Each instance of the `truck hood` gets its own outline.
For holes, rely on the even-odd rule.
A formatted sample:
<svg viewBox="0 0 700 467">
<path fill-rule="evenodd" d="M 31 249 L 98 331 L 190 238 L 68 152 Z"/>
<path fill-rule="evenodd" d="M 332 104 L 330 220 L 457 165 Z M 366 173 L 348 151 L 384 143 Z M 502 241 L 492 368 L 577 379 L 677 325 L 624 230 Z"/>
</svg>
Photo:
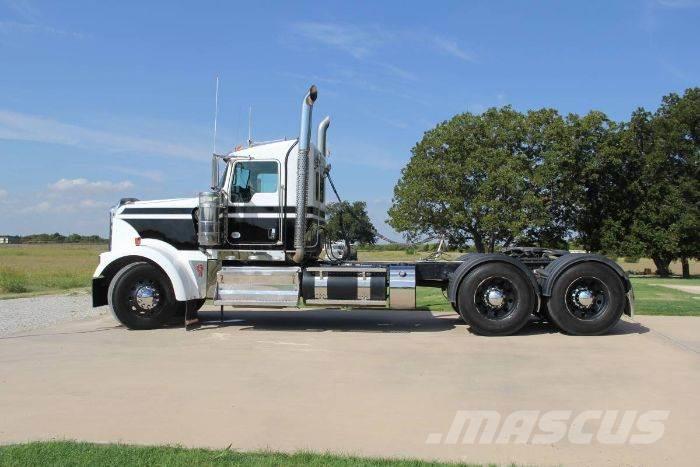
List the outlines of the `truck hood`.
<svg viewBox="0 0 700 467">
<path fill-rule="evenodd" d="M 180 198 L 157 200 L 137 201 L 128 203 L 119 207 L 117 214 L 122 213 L 125 209 L 129 210 L 138 209 L 153 209 L 154 213 L 160 209 L 165 208 L 195 209 L 198 205 L 198 200 L 195 196 L 191 198 Z"/>
</svg>

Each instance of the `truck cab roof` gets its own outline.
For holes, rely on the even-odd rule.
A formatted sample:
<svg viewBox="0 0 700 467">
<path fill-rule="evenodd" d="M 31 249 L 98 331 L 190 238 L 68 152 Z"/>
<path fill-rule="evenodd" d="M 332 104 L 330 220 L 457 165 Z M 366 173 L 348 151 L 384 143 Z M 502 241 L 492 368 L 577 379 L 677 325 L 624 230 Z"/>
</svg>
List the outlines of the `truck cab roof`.
<svg viewBox="0 0 700 467">
<path fill-rule="evenodd" d="M 280 140 L 267 142 L 255 143 L 248 147 L 237 149 L 227 154 L 224 158 L 226 160 L 237 158 L 248 158 L 257 159 L 255 158 L 267 159 L 271 158 L 284 159 L 289 151 L 297 144 L 297 139 Z M 313 155 L 319 152 L 314 144 L 311 144 L 311 151 Z"/>
</svg>

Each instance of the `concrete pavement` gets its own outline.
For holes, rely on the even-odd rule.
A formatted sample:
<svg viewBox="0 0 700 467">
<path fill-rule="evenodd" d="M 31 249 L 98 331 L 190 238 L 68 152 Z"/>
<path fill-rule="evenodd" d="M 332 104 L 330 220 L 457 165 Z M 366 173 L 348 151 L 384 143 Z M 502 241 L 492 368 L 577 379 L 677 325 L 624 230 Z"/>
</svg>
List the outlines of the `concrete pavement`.
<svg viewBox="0 0 700 467">
<path fill-rule="evenodd" d="M 0 443 L 53 438 L 142 443 L 179 443 L 190 446 L 232 447 L 238 449 L 311 450 L 501 463 L 605 465 L 693 465 L 700 456 L 696 424 L 700 417 L 700 317 L 638 317 L 638 322 L 622 321 L 609 336 L 577 337 L 562 335 L 547 325 L 532 324 L 517 336 L 490 338 L 472 335 L 454 314 L 428 312 L 303 310 L 228 312 L 225 323 L 214 322 L 194 331 L 174 328 L 151 331 L 127 331 L 106 315 L 0 338 Z M 662 439 L 650 445 L 604 444 L 596 440 L 582 445 L 565 440 L 548 444 L 474 444 L 431 442 L 448 433 L 459 410 L 491 410 L 506 417 L 515 410 L 569 410 L 575 415 L 587 410 L 670 410 Z M 585 429 L 595 434 L 601 422 L 591 421 Z"/>
</svg>

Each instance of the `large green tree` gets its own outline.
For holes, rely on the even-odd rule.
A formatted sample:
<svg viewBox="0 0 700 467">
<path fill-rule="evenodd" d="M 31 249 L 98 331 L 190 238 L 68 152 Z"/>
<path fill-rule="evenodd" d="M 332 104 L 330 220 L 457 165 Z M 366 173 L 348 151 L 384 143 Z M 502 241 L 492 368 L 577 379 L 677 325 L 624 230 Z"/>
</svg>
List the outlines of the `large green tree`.
<svg viewBox="0 0 700 467">
<path fill-rule="evenodd" d="M 631 154 L 635 155 L 640 169 L 638 173 L 628 171 L 624 174 L 634 181 L 625 192 L 630 201 L 630 210 L 627 215 L 609 219 L 604 241 L 606 248 L 624 254 L 652 257 L 660 275 L 670 275 L 669 265 L 675 258 L 684 261 L 684 275 L 688 276 L 687 259 L 700 257 L 700 88 L 687 89 L 683 96 L 671 94 L 663 98 L 662 104 L 654 115 L 640 108 L 633 114 L 626 133 L 626 142 Z"/>
<path fill-rule="evenodd" d="M 412 148 L 412 156 L 395 188 L 388 223 L 397 230 L 405 233 L 409 241 L 421 236 L 447 236 L 451 243 L 457 245 L 473 244 L 479 252 L 492 252 L 499 246 L 508 246 L 517 238 L 524 236 L 534 239 L 556 236 L 556 210 L 551 209 L 551 194 L 542 186 L 537 168 L 555 144 L 548 127 L 559 123 L 560 117 L 552 109 L 524 115 L 507 106 L 499 109 L 492 108 L 480 115 L 468 113 L 460 114 L 425 133 L 422 139 Z M 529 127 L 538 128 L 537 132 L 529 131 Z"/>
<path fill-rule="evenodd" d="M 625 125 L 612 121 L 603 112 L 593 111 L 583 116 L 571 114 L 566 117 L 566 132 L 562 141 L 563 149 L 553 163 L 552 171 L 562 178 L 560 199 L 564 207 L 566 223 L 575 234 L 577 243 L 586 251 L 604 251 L 604 237 L 609 228 L 608 224 L 611 219 L 628 222 L 630 213 L 636 208 L 637 198 L 629 196 L 629 191 L 634 188 L 639 172 L 638 158 L 625 143 Z"/>
<path fill-rule="evenodd" d="M 583 116 L 572 114 L 563 119 L 554 109 L 543 109 L 522 114 L 509 107 L 489 110 L 480 115 L 460 114 L 428 131 L 412 150 L 412 156 L 394 190 L 393 204 L 389 211 L 389 224 L 412 240 L 417 237 L 446 235 L 454 245 L 473 244 L 478 251 L 489 251 L 513 243 L 546 246 L 565 246 L 565 240 L 573 239 L 586 250 L 629 256 L 647 256 L 654 260 L 660 274 L 668 274 L 670 261 L 680 258 L 684 265 L 684 275 L 688 274 L 687 259 L 700 257 L 700 87 L 686 90 L 683 96 L 668 94 L 655 114 L 640 108 L 632 114 L 629 122 L 614 122 L 601 112 L 593 111 Z"/>
<path fill-rule="evenodd" d="M 352 203 L 343 200 L 343 202 L 329 203 L 326 209 L 326 234 L 333 241 L 346 240 L 351 243 L 374 244 L 376 240 L 376 231 L 370 219 L 366 209 L 366 203 L 361 201 L 356 201 Z"/>
</svg>

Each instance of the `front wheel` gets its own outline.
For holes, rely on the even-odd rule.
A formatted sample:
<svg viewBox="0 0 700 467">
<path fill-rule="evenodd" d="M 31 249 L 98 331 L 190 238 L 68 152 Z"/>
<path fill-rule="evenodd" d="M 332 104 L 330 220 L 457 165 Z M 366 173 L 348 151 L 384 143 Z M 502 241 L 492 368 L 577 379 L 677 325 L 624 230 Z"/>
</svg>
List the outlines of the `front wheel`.
<svg viewBox="0 0 700 467">
<path fill-rule="evenodd" d="M 525 275 L 516 267 L 506 263 L 495 262 L 483 264 L 471 271 L 459 286 L 457 306 L 459 313 L 475 332 L 486 335 L 509 335 L 517 332 L 526 324 L 535 308 L 537 298 L 534 288 Z"/>
<path fill-rule="evenodd" d="M 109 306 L 117 320 L 130 329 L 136 329 L 141 330 L 158 328 L 170 320 L 177 310 L 178 305 L 168 277 L 158 268 L 150 263 L 138 262 L 127 265 L 116 274 L 110 284 L 108 295 Z"/>
<path fill-rule="evenodd" d="M 623 285 L 618 274 L 609 267 L 600 263 L 590 261 L 577 264 L 564 271 L 554 282 L 551 295 L 547 303 L 548 314 L 557 326 L 565 332 L 574 335 L 595 335 L 604 334 L 619 321 L 624 310 L 625 304 L 625 293 Z"/>
</svg>

